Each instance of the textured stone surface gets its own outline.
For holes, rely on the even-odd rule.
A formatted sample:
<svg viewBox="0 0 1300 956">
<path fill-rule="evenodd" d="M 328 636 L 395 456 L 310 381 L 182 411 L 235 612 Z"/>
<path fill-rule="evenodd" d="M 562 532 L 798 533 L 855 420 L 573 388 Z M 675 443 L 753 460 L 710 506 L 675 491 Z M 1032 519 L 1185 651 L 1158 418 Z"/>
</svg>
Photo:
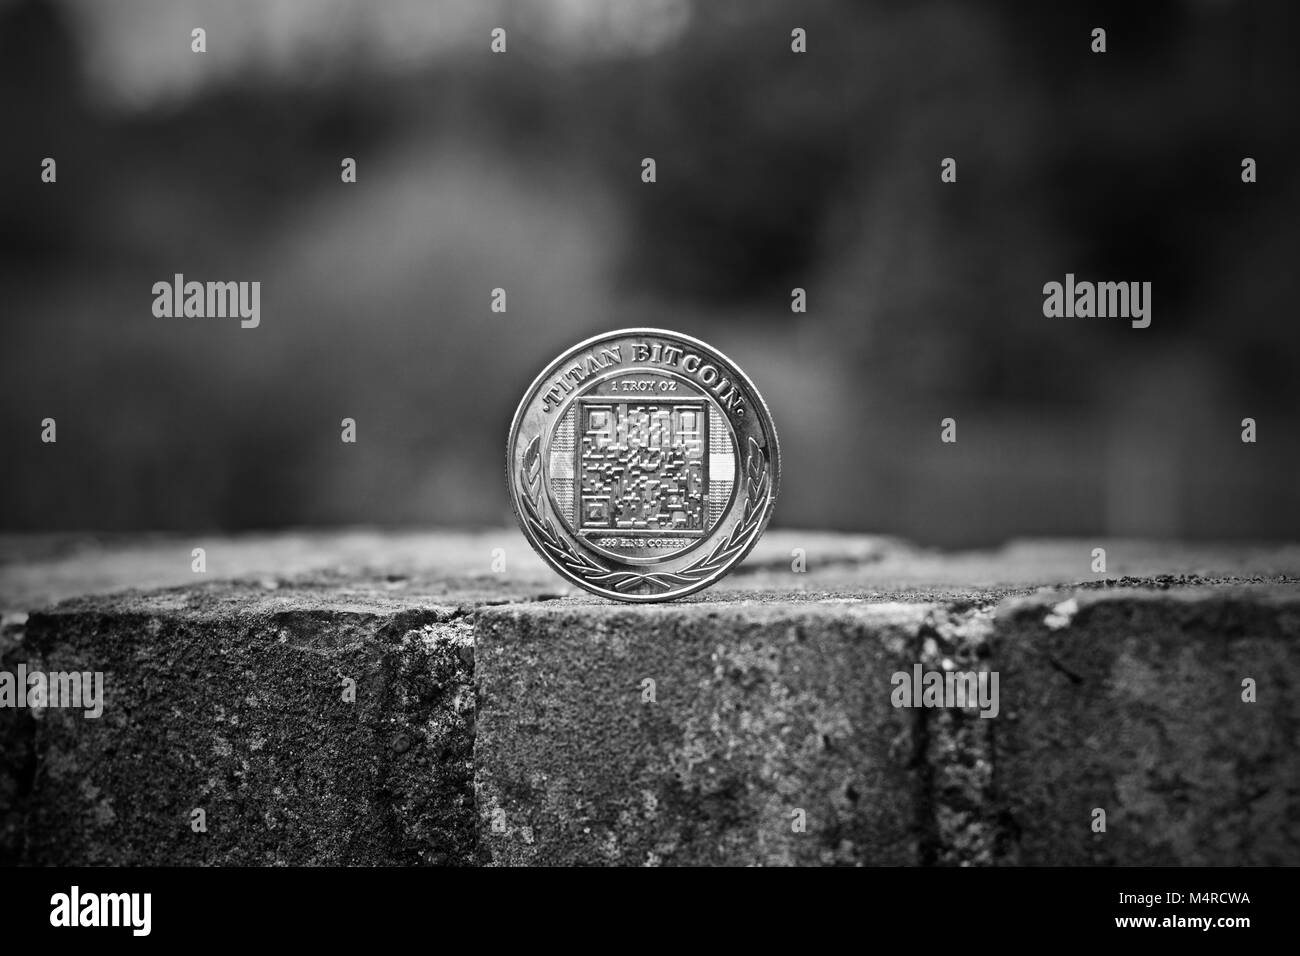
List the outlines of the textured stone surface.
<svg viewBox="0 0 1300 956">
<path fill-rule="evenodd" d="M 1121 589 L 1068 592 L 1008 599 L 997 607 L 886 603 L 697 605 L 645 610 L 527 605 L 484 611 L 476 628 L 479 711 L 475 765 L 484 858 L 501 863 L 599 863 L 1236 864 L 1300 864 L 1300 592 L 1290 586 L 1253 588 Z M 919 663 L 926 669 L 998 672 L 999 715 L 981 719 L 977 707 L 894 710 L 889 676 Z M 792 833 L 791 809 L 807 810 L 807 833 Z M 1254 676 L 1261 697 L 1244 703 L 1241 680 Z M 641 681 L 655 679 L 658 702 L 642 701 Z M 1106 833 L 1093 833 L 1093 808 L 1106 810 Z"/>
<path fill-rule="evenodd" d="M 73 712 L 0 709 L 0 862 L 57 863 L 740 864 L 1299 863 L 1300 549 L 1106 543 L 1109 575 L 1091 573 L 1092 542 L 1022 542 L 994 552 L 949 555 L 915 550 L 890 539 L 770 532 L 742 568 L 714 588 L 671 605 L 619 606 L 570 588 L 538 561 L 516 532 L 466 534 L 349 532 L 205 539 L 0 538 L 0 666 L 107 671 L 105 716 L 90 721 Z M 982 720 L 973 709 L 894 709 L 889 677 L 914 665 L 1000 673 L 1000 715 Z M 1259 703 L 1240 701 L 1242 677 L 1257 679 Z M 208 573 L 192 573 L 190 549 L 207 550 Z M 1093 807 L 1107 810 L 1107 833 L 1091 832 Z M 208 833 L 193 833 L 190 813 L 204 809 Z M 343 701 L 343 678 L 357 680 L 355 703 Z"/>
<path fill-rule="evenodd" d="M 95 721 L 63 708 L 20 712 L 34 730 L 30 748 L 37 769 L 28 781 L 20 840 L 10 851 L 24 862 L 47 864 L 465 864 L 473 853 L 472 752 L 473 705 L 471 628 L 445 606 L 389 600 L 341 601 L 323 595 L 282 597 L 225 587 L 116 598 L 109 604 L 78 600 L 28 618 L 22 657 L 30 669 L 106 671 L 104 715 Z M 194 809 L 204 810 L 206 833 L 192 829 Z M 355 703 L 344 700 L 344 678 L 355 680 Z"/>
<path fill-rule="evenodd" d="M 0 708 L 0 865 L 16 862 L 26 828 L 24 819 L 36 770 L 35 751 L 35 725 L 30 711 Z M 23 658 L 21 638 L 27 615 L 7 615 L 0 623 L 0 671 L 13 671 Z"/>
<path fill-rule="evenodd" d="M 1000 612 L 992 656 L 1002 671 L 1003 717 L 990 729 L 999 788 L 992 806 L 1004 811 L 1005 846 L 998 861 L 1040 865 L 1062 862 L 1147 865 L 1300 864 L 1300 594 L 1293 588 L 1063 594 L 1010 601 Z M 1090 826 L 1093 808 L 1106 810 L 1106 833 L 1093 833 Z M 1244 677 L 1256 680 L 1256 703 L 1242 701 Z"/>
<path fill-rule="evenodd" d="M 484 859 L 503 864 L 904 864 L 916 859 L 913 714 L 889 706 L 889 675 L 913 661 L 912 638 L 927 613 L 926 605 L 786 606 L 702 603 L 667 607 L 554 606 L 528 605 L 485 610 L 476 625 L 478 698 L 477 787 Z M 807 828 L 794 832 L 801 812 Z"/>
</svg>

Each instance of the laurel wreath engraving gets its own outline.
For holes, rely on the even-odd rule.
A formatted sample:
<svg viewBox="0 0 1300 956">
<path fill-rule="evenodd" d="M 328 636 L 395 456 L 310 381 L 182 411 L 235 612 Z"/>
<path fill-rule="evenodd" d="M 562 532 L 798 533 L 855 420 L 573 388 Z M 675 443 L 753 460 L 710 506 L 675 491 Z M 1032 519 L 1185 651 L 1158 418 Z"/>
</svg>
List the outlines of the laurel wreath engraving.
<svg viewBox="0 0 1300 956">
<path fill-rule="evenodd" d="M 699 582 L 722 570 L 738 555 L 744 553 L 761 532 L 771 505 L 769 490 L 769 471 L 763 451 L 753 437 L 749 437 L 744 473 L 746 497 L 741 519 L 729 535 L 705 555 L 689 565 L 676 571 L 639 572 L 609 569 L 578 549 L 569 541 L 556 532 L 549 519 L 542 512 L 541 501 L 543 492 L 541 473 L 540 434 L 528 444 L 522 459 L 519 473 L 525 517 L 538 542 L 551 557 L 571 573 L 592 583 L 623 592 L 646 584 L 665 591 Z"/>
</svg>

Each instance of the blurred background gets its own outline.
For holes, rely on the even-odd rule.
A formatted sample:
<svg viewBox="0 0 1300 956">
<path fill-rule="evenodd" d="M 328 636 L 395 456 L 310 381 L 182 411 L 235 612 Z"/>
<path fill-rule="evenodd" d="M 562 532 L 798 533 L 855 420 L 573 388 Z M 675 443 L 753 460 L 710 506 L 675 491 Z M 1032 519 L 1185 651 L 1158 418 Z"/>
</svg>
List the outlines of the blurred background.
<svg viewBox="0 0 1300 956">
<path fill-rule="evenodd" d="M 961 547 L 1041 534 L 1293 539 L 1300 530 L 1297 184 L 1300 4 L 1198 0 L 1092 3 L 784 0 L 0 0 L 0 530 L 244 530 L 306 525 L 463 526 L 511 524 L 502 460 L 511 414 L 533 377 L 560 351 L 594 333 L 640 324 L 700 336 L 739 362 L 766 397 L 781 436 L 784 479 L 774 525 L 900 534 L 929 545 Z M 1152 327 L 1137 331 L 1120 319 L 1045 319 L 1041 287 L 1070 271 L 1081 279 L 1153 282 Z M 180 272 L 189 279 L 261 281 L 261 322 L 153 317 L 152 284 Z M 1106 55 L 1089 52 L 1092 27 L 1108 29 Z M 489 53 L 490 30 L 507 29 L 508 53 Z M 939 442 L 941 418 L 957 419 L 958 443 Z M 57 185 L 39 182 L 43 157 L 57 158 Z M 808 313 L 790 313 L 790 289 L 807 289 Z M 1258 184 L 1240 182 L 1242 157 L 1258 160 Z M 958 184 L 940 183 L 942 158 L 958 160 Z M 341 158 L 357 159 L 358 183 L 340 183 Z M 357 445 L 340 442 L 341 418 L 357 419 Z M 1240 442 L 1242 418 L 1258 420 L 1258 444 Z M 492 288 L 508 290 L 508 313 L 489 311 Z M 57 445 L 39 442 L 44 417 L 57 419 Z M 641 158 L 656 158 L 658 183 L 641 183 Z M 790 52 L 792 28 L 807 30 L 807 55 Z M 190 52 L 192 28 L 206 29 L 208 53 Z"/>
</svg>

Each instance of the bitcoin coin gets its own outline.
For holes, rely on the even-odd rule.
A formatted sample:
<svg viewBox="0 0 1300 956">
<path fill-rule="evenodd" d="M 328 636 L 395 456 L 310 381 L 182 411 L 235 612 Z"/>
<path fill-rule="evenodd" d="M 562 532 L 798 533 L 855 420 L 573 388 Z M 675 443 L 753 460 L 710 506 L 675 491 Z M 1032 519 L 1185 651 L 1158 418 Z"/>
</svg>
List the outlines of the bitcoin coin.
<svg viewBox="0 0 1300 956">
<path fill-rule="evenodd" d="M 507 479 L 515 511 L 528 542 L 564 578 L 600 596 L 628 602 L 665 601 L 696 592 L 716 582 L 744 558 L 765 530 L 777 495 L 780 473 L 778 441 L 768 409 L 752 383 L 732 361 L 705 343 L 678 333 L 654 329 L 628 329 L 603 334 L 576 345 L 547 366 L 528 389 L 514 417 L 507 445 Z"/>
</svg>

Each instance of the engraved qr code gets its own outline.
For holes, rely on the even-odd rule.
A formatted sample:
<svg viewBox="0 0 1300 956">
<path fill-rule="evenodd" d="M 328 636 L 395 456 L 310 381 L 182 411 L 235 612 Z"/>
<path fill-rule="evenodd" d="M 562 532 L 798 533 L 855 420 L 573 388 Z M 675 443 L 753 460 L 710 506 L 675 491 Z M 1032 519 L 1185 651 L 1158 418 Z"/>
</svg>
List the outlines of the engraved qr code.
<svg viewBox="0 0 1300 956">
<path fill-rule="evenodd" d="M 577 452 L 579 527 L 584 530 L 644 530 L 658 533 L 701 534 L 705 531 L 705 499 L 708 488 L 708 416 L 703 403 L 582 402 L 579 428 L 581 439 Z"/>
</svg>

